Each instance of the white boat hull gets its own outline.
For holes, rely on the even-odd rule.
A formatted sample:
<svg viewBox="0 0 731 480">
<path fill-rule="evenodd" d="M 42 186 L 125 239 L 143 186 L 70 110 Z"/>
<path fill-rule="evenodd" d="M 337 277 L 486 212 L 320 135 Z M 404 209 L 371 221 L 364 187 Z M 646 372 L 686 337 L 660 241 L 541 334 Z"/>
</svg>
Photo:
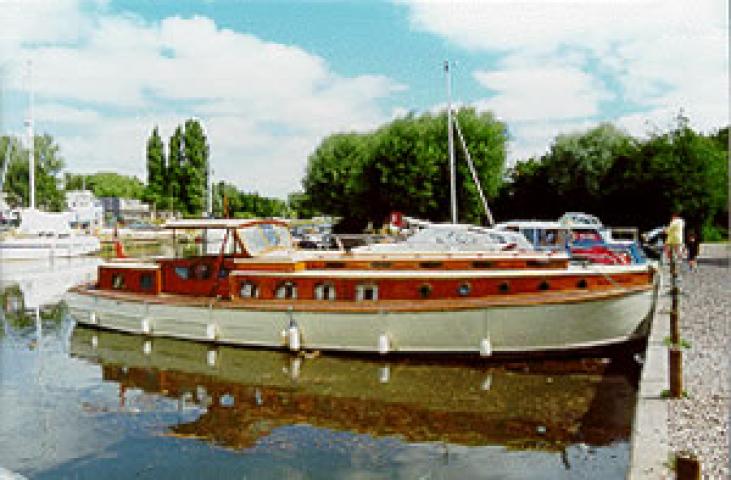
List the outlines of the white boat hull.
<svg viewBox="0 0 731 480">
<path fill-rule="evenodd" d="M 40 238 L 34 239 L 10 238 L 0 241 L 0 261 L 11 260 L 26 260 L 69 257 L 74 257 L 92 254 L 100 250 L 100 243 L 97 238 L 89 236 L 74 236 L 67 238 Z"/>
<path fill-rule="evenodd" d="M 452 353 L 479 354 L 557 351 L 598 347 L 626 341 L 646 335 L 655 305 L 655 291 L 650 289 L 622 294 L 608 298 L 557 304 L 499 306 L 467 310 L 415 312 L 367 313 L 263 311 L 238 308 L 207 308 L 146 303 L 112 299 L 87 294 L 71 293 L 67 295 L 70 312 L 80 324 L 130 333 L 245 346 L 372 353 Z"/>
</svg>

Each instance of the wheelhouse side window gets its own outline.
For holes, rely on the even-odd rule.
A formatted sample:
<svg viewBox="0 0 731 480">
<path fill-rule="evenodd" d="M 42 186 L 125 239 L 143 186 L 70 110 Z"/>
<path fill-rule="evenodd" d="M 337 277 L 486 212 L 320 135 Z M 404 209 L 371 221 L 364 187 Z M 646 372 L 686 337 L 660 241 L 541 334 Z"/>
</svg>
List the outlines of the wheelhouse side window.
<svg viewBox="0 0 731 480">
<path fill-rule="evenodd" d="M 278 285 L 275 292 L 275 298 L 280 299 L 297 299 L 297 288 L 296 283 L 288 281 L 289 282 L 284 282 Z"/>
<path fill-rule="evenodd" d="M 178 278 L 186 280 L 190 278 L 190 271 L 188 267 L 183 266 L 179 266 L 174 269 L 175 273 Z"/>
<path fill-rule="evenodd" d="M 118 273 L 112 275 L 112 288 L 118 290 L 122 290 L 126 288 L 126 283 L 124 274 Z"/>
<path fill-rule="evenodd" d="M 144 274 L 140 276 L 140 288 L 143 290 L 152 290 L 154 281 L 153 279 L 153 275 L 148 273 L 149 274 Z"/>
<path fill-rule="evenodd" d="M 358 285 L 356 288 L 356 301 L 378 301 L 378 286 L 373 284 L 367 284 L 365 285 Z"/>
<path fill-rule="evenodd" d="M 258 298 L 259 294 L 259 289 L 257 284 L 249 281 L 244 281 L 246 282 L 241 283 L 239 293 L 241 298 Z"/>
<path fill-rule="evenodd" d="M 331 301 L 336 299 L 336 290 L 334 285 L 330 283 L 322 283 L 316 285 L 314 291 L 314 295 L 315 299 L 320 300 L 329 300 Z"/>
</svg>

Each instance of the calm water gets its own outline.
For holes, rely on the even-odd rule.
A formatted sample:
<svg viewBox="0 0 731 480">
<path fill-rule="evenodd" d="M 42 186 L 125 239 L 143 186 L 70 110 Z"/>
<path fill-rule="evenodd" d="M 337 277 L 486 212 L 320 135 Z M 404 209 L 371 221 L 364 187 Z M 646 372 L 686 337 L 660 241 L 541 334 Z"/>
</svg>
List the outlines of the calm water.
<svg viewBox="0 0 731 480">
<path fill-rule="evenodd" d="M 288 353 L 232 348 L 214 348 L 198 343 L 140 337 L 76 328 L 60 302 L 62 292 L 72 284 L 93 278 L 96 259 L 4 264 L 0 266 L 1 313 L 0 348 L 0 467 L 33 478 L 76 478 L 399 479 L 623 479 L 629 462 L 628 444 L 636 392 L 637 365 L 630 359 L 583 359 L 521 363 L 425 363 L 313 355 L 292 357 Z"/>
</svg>

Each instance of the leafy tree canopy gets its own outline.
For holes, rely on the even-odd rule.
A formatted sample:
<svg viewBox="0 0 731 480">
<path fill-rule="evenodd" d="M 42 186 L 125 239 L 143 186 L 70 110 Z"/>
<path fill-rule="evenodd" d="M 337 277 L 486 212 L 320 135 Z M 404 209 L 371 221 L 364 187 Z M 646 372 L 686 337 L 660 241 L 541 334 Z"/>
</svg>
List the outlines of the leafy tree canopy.
<svg viewBox="0 0 731 480">
<path fill-rule="evenodd" d="M 435 220 L 447 220 L 449 216 L 449 172 L 446 111 L 439 114 L 411 115 L 392 121 L 370 134 L 345 133 L 333 135 L 325 139 L 309 157 L 306 174 L 302 183 L 304 191 L 298 205 L 312 213 L 322 213 L 356 220 L 352 223 L 364 225 L 369 221 L 379 224 L 394 210 L 410 215 Z M 507 133 L 505 125 L 497 120 L 489 113 L 478 114 L 474 109 L 464 108 L 456 114 L 479 178 L 488 197 L 496 195 L 500 185 L 505 162 Z M 462 151 L 457 147 L 457 178 L 460 221 L 478 222 L 484 216 L 475 185 L 472 181 Z"/>
<path fill-rule="evenodd" d="M 89 175 L 66 174 L 66 190 L 81 189 L 83 185 L 88 189 L 92 191 L 97 198 L 106 197 L 118 197 L 145 200 L 145 186 L 141 180 L 133 176 L 128 176 L 110 172 L 101 172 Z"/>
<path fill-rule="evenodd" d="M 64 193 L 59 189 L 57 180 L 64 166 L 64 161 L 60 154 L 58 146 L 49 134 L 34 136 L 36 207 L 52 211 L 57 211 L 63 209 L 65 205 Z M 10 203 L 19 206 L 29 206 L 29 176 L 28 149 L 24 148 L 20 140 L 13 137 L 2 136 L 0 142 L 0 165 L 8 161 L 7 173 L 3 190 L 8 193 Z"/>
</svg>

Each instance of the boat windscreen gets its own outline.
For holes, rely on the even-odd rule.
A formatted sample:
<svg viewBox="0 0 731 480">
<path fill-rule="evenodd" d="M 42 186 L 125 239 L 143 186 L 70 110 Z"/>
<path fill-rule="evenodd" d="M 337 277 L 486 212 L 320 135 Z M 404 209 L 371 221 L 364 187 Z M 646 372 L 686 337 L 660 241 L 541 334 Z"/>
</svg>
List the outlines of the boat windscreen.
<svg viewBox="0 0 731 480">
<path fill-rule="evenodd" d="M 255 256 L 260 255 L 273 249 L 284 249 L 291 248 L 291 238 L 288 230 L 285 226 L 263 223 L 246 227 L 238 230 L 238 234 L 244 243 L 247 250 L 250 255 Z"/>
</svg>

